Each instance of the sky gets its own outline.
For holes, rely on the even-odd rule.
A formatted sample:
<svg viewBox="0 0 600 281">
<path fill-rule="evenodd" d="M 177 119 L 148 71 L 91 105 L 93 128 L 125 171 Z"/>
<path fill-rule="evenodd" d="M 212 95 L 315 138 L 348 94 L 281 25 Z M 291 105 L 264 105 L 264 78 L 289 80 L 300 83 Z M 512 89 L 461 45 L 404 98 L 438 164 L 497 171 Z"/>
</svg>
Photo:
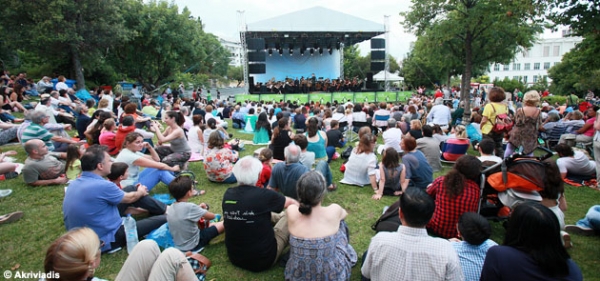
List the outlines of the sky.
<svg viewBox="0 0 600 281">
<path fill-rule="evenodd" d="M 249 24 L 279 16 L 296 11 L 307 9 L 316 6 L 324 7 L 384 25 L 385 16 L 389 16 L 389 31 L 388 52 L 398 60 L 402 60 L 410 50 L 410 43 L 416 41 L 416 36 L 405 30 L 401 23 L 405 19 L 399 14 L 410 10 L 410 0 L 373 0 L 369 1 L 361 0 L 304 0 L 300 1 L 296 0 L 176 0 L 172 1 L 181 9 L 187 6 L 194 17 L 200 17 L 205 27 L 205 31 L 225 39 L 239 41 L 239 28 L 237 11 L 244 11 L 245 22 Z M 360 44 L 361 55 L 366 56 L 370 51 L 370 45 L 368 40 Z M 552 33 L 547 30 L 541 37 L 546 38 L 553 38 L 560 37 L 560 32 Z M 384 38 L 384 34 L 378 37 Z"/>
<path fill-rule="evenodd" d="M 410 33 L 406 33 L 404 27 L 399 23 L 404 20 L 399 14 L 404 11 L 408 11 L 410 4 L 410 0 L 370 0 L 374 2 L 359 0 L 328 0 L 324 1 L 308 0 L 283 0 L 277 1 L 269 0 L 176 0 L 174 2 L 181 10 L 186 5 L 194 17 L 200 17 L 205 27 L 205 31 L 226 39 L 239 41 L 239 33 L 237 10 L 244 11 L 246 24 L 249 24 L 279 16 L 296 11 L 302 10 L 317 6 L 323 7 L 375 22 L 383 25 L 385 16 L 389 16 L 390 29 L 388 47 L 388 52 L 397 59 L 403 59 L 409 51 L 410 42 L 416 41 L 416 37 Z M 369 40 L 360 44 L 361 54 L 365 57 L 370 51 Z M 384 38 L 384 34 L 378 37 Z"/>
</svg>

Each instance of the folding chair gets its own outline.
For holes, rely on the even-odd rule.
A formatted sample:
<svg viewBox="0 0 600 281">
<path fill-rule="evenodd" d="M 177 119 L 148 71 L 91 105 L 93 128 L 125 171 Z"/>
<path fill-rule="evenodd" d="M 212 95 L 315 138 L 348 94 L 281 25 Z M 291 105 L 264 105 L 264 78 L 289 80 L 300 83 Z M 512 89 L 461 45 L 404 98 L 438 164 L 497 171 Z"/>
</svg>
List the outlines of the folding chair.
<svg viewBox="0 0 600 281">
<path fill-rule="evenodd" d="M 449 154 L 450 154 L 451 158 L 453 159 L 457 159 L 461 156 L 467 154 L 468 149 L 470 145 L 470 142 L 462 143 L 449 143 L 446 141 L 441 144 L 441 149 L 442 155 L 440 159 L 441 162 L 445 163 L 449 163 L 453 164 L 457 160 L 445 159 L 444 157 L 444 153 Z"/>
<path fill-rule="evenodd" d="M 353 122 L 352 124 L 352 128 L 349 130 L 348 131 L 349 137 L 347 134 L 346 138 L 348 142 L 357 141 L 358 141 L 358 132 L 360 129 L 361 128 L 365 126 L 370 126 L 370 123 L 368 122 Z"/>
<path fill-rule="evenodd" d="M 554 127 L 546 134 L 548 136 L 544 139 L 547 149 L 552 149 L 559 142 L 561 135 L 563 135 L 564 134 L 566 130 L 566 126 L 562 124 L 558 124 Z"/>
</svg>

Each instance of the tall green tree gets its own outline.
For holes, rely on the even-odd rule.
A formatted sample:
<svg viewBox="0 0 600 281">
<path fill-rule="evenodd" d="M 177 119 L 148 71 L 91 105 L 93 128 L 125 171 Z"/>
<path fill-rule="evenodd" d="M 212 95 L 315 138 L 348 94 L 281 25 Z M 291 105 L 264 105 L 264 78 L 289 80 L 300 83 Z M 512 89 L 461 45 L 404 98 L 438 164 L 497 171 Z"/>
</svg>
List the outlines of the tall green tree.
<svg viewBox="0 0 600 281">
<path fill-rule="evenodd" d="M 584 40 L 569 52 L 564 55 L 561 62 L 549 69 L 548 74 L 552 80 L 551 91 L 556 94 L 566 95 L 573 91 L 581 94 L 590 89 L 595 90 L 600 88 L 600 58 L 598 55 L 600 52 L 600 36 L 587 35 Z"/>
<path fill-rule="evenodd" d="M 146 85 L 151 84 L 157 85 L 175 78 L 176 73 L 200 73 L 224 76 L 227 72 L 229 52 L 223 48 L 215 36 L 204 32 L 201 20 L 193 18 L 186 6 L 180 13 L 178 6 L 164 1 L 152 1 L 145 3 L 141 0 L 123 0 L 121 5 L 126 28 L 133 31 L 132 35 L 127 39 L 114 46 L 109 52 L 110 60 L 117 71 Z"/>
<path fill-rule="evenodd" d="M 3 19 L 2 23 L 4 30 L 3 34 L 7 43 L 11 48 L 24 50 L 33 54 L 42 59 L 58 61 L 58 64 L 68 65 L 71 70 L 70 74 L 76 77 L 78 87 L 85 88 L 84 70 L 95 63 L 102 61 L 102 57 L 106 49 L 127 36 L 127 30 L 123 28 L 123 22 L 120 11 L 120 0 L 38 0 L 36 1 L 4 1 L 0 8 Z"/>
<path fill-rule="evenodd" d="M 413 0 L 410 12 L 400 13 L 405 17 L 404 26 L 413 31 L 418 36 L 428 35 L 429 39 L 449 51 L 452 57 L 446 59 L 451 61 L 455 59 L 462 62 L 462 76 L 461 99 L 465 101 L 469 99 L 469 85 L 474 69 L 495 62 L 506 63 L 513 59 L 517 51 L 521 48 L 528 48 L 532 46 L 535 40 L 535 35 L 542 31 L 542 16 L 546 7 L 543 3 L 530 0 Z M 465 115 L 470 114 L 469 102 L 466 102 Z"/>
<path fill-rule="evenodd" d="M 537 0 L 541 2 L 549 2 L 548 18 L 554 22 L 557 26 L 562 25 L 569 26 L 572 30 L 574 35 L 584 36 L 591 35 L 600 35 L 600 1 L 596 0 Z"/>
</svg>

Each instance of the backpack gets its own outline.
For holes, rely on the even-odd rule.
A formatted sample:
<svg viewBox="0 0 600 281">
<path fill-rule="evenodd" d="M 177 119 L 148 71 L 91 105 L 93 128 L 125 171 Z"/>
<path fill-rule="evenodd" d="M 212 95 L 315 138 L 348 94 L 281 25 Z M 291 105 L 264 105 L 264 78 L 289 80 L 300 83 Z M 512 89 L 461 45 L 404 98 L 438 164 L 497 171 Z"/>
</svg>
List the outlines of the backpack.
<svg viewBox="0 0 600 281">
<path fill-rule="evenodd" d="M 350 156 L 353 149 L 353 147 L 349 145 L 341 154 L 341 158 L 344 159 L 348 159 Z"/>
<path fill-rule="evenodd" d="M 502 114 L 497 114 L 496 117 L 495 121 L 493 125 L 493 131 L 497 133 L 509 132 L 512 128 L 514 124 L 514 122 L 509 116 L 506 112 Z M 494 105 L 490 103 L 494 111 L 495 114 L 496 112 Z"/>
<path fill-rule="evenodd" d="M 399 200 L 389 206 L 389 207 L 371 227 L 371 228 L 377 232 L 383 231 L 392 232 L 397 231 L 401 223 L 399 216 L 399 210 L 400 204 Z"/>
</svg>

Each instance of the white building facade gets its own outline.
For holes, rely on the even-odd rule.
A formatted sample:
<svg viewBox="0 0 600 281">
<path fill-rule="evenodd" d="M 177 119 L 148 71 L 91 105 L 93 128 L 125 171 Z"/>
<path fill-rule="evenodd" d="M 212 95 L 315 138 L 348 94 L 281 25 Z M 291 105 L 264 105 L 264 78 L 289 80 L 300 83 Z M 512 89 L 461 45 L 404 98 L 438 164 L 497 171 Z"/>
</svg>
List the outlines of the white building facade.
<svg viewBox="0 0 600 281">
<path fill-rule="evenodd" d="M 531 48 L 523 52 L 517 53 L 512 63 L 508 64 L 494 64 L 490 65 L 490 71 L 488 75 L 491 81 L 497 80 L 504 80 L 505 78 L 521 80 L 525 85 L 531 85 L 545 78 L 550 84 L 551 80 L 548 76 L 548 69 L 560 62 L 564 54 L 568 52 L 584 39 L 580 37 L 563 37 L 559 38 L 542 39 Z"/>
<path fill-rule="evenodd" d="M 219 41 L 223 47 L 227 49 L 229 51 L 230 55 L 229 57 L 230 61 L 229 65 L 237 67 L 242 66 L 242 48 L 240 42 L 236 42 L 236 41 L 219 38 Z"/>
</svg>

